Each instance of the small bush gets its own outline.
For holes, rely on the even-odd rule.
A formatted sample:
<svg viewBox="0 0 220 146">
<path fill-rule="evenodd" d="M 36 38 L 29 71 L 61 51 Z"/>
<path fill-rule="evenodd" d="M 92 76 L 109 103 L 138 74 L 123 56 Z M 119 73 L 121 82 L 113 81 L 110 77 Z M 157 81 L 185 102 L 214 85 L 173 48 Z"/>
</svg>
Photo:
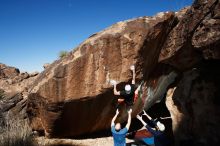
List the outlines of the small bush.
<svg viewBox="0 0 220 146">
<path fill-rule="evenodd" d="M 34 141 L 32 135 L 32 131 L 28 124 L 28 121 L 26 120 L 22 120 L 13 117 L 9 119 L 6 115 L 6 123 L 0 132 L 0 145 L 3 146 L 36 146 L 36 144 L 34 144 Z"/>
<path fill-rule="evenodd" d="M 68 53 L 68 51 L 60 51 L 59 54 L 60 59 L 61 58 L 65 57 Z"/>
</svg>

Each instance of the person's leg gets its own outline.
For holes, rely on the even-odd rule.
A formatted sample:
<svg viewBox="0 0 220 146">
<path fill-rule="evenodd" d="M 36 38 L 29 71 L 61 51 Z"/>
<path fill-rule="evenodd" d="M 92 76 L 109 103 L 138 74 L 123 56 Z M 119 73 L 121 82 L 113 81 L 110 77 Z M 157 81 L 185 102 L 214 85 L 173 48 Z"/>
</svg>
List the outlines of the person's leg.
<svg viewBox="0 0 220 146">
<path fill-rule="evenodd" d="M 134 104 L 126 104 L 126 108 L 128 112 L 130 109 L 132 109 L 133 105 Z"/>
<path fill-rule="evenodd" d="M 142 96 L 143 88 L 143 86 L 142 86 L 144 82 L 142 81 L 135 91 L 134 100 L 135 103 L 139 96 L 141 98 L 143 103 L 144 103 L 144 102 L 141 96 Z"/>
<path fill-rule="evenodd" d="M 138 98 L 138 94 L 136 93 L 135 92 L 134 99 L 134 104 L 136 102 Z"/>
<path fill-rule="evenodd" d="M 125 104 L 124 99 L 121 99 L 119 98 L 116 104 L 116 109 L 119 109 L 119 112 L 121 110 L 124 104 Z"/>
<path fill-rule="evenodd" d="M 124 99 L 120 98 L 118 98 L 118 103 L 120 103 L 124 102 Z"/>
<path fill-rule="evenodd" d="M 136 131 L 132 132 L 131 132 L 126 135 L 127 138 L 130 139 L 134 139 Z"/>
</svg>

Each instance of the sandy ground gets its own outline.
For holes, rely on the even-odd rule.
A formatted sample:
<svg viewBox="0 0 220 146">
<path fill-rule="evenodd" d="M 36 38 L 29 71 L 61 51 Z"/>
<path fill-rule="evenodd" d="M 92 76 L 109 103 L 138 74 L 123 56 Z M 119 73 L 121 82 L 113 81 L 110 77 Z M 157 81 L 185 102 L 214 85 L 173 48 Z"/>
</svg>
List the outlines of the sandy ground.
<svg viewBox="0 0 220 146">
<path fill-rule="evenodd" d="M 41 146 L 113 146 L 113 138 L 111 137 L 96 138 L 92 139 L 50 139 L 43 137 L 39 137 L 37 138 L 36 139 L 37 143 Z M 127 139 L 126 140 L 127 143 L 131 143 L 134 141 Z"/>
</svg>

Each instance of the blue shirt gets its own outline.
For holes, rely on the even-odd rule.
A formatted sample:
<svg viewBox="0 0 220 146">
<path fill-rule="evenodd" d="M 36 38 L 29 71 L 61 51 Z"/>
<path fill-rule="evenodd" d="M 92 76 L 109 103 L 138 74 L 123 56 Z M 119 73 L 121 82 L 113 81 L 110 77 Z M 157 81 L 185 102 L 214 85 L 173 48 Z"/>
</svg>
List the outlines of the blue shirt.
<svg viewBox="0 0 220 146">
<path fill-rule="evenodd" d="M 126 140 L 125 137 L 126 139 L 126 134 L 128 131 L 128 129 L 126 127 L 120 130 L 121 131 L 116 131 L 115 128 L 115 126 L 113 126 L 112 125 L 111 130 L 113 136 L 114 142 L 114 146 L 126 146 Z"/>
</svg>

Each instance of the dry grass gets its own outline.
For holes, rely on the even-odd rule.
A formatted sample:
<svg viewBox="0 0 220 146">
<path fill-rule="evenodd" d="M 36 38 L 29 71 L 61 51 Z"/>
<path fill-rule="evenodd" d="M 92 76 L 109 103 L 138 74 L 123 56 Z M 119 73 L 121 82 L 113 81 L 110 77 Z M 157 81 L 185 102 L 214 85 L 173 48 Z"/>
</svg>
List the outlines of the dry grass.
<svg viewBox="0 0 220 146">
<path fill-rule="evenodd" d="M 10 119 L 8 114 L 7 116 L 6 114 L 5 118 L 5 122 L 3 126 L 1 127 L 0 136 L 0 146 L 37 146 L 34 143 L 33 139 L 31 135 L 32 132 L 28 124 L 28 121 L 26 120 L 21 120 L 17 118 L 13 117 L 10 116 Z"/>
</svg>

